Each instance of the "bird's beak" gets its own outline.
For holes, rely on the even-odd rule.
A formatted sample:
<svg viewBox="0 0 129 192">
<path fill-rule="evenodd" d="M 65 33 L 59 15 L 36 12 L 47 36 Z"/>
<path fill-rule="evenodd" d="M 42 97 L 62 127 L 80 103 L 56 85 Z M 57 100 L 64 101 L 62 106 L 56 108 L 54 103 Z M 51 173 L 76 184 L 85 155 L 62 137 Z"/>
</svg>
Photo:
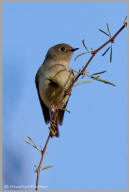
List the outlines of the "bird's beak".
<svg viewBox="0 0 129 192">
<path fill-rule="evenodd" d="M 80 48 L 74 48 L 70 50 L 72 51 L 73 52 L 79 49 Z"/>
</svg>

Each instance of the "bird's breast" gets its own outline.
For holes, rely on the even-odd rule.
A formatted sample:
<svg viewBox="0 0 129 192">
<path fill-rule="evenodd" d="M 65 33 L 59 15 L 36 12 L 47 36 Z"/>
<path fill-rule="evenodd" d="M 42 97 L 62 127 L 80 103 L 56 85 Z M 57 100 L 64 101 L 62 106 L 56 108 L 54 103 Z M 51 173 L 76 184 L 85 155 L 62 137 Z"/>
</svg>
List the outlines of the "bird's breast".
<svg viewBox="0 0 129 192">
<path fill-rule="evenodd" d="M 39 90 L 40 96 L 41 98 L 48 108 L 52 104 L 56 105 L 62 97 L 66 88 L 68 87 L 73 79 L 73 75 L 69 67 L 68 69 L 62 64 L 55 64 L 50 66 L 49 66 L 45 69 L 40 78 L 39 83 Z"/>
</svg>

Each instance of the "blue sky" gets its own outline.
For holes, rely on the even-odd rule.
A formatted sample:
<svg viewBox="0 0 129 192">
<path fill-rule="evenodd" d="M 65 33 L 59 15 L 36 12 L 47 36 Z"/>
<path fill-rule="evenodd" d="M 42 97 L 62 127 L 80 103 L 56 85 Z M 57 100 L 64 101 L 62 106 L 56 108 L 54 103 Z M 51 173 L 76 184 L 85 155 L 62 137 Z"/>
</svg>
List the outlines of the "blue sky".
<svg viewBox="0 0 129 192">
<path fill-rule="evenodd" d="M 36 72 L 43 61 L 47 50 L 52 46 L 59 43 L 67 43 L 74 47 L 80 48 L 74 55 L 71 61 L 71 67 L 77 70 L 86 63 L 90 55 L 82 56 L 74 63 L 74 57 L 85 50 L 82 45 L 82 41 L 84 38 L 89 49 L 91 48 L 95 49 L 107 40 L 107 36 L 98 31 L 99 28 L 106 30 L 106 22 L 108 22 L 112 35 L 122 26 L 124 18 L 127 14 L 126 3 L 118 2 L 119 3 L 72 2 L 58 3 L 46 2 L 29 3 L 3 2 L 2 5 L 2 117 L 3 151 L 3 183 L 9 189 L 13 189 L 13 186 L 24 186 L 33 189 L 31 185 L 35 185 L 36 176 L 34 172 L 34 165 L 38 165 L 40 158 L 40 153 L 23 141 L 29 136 L 33 139 L 38 146 L 43 146 L 48 135 L 48 127 L 44 122 L 38 98 L 34 80 Z M 51 139 L 48 145 L 47 152 L 44 159 L 43 165 L 54 165 L 54 167 L 44 171 L 40 176 L 39 185 L 43 187 L 47 190 L 126 190 L 127 186 L 126 158 L 127 130 L 126 85 L 127 76 L 126 72 L 127 54 L 127 44 L 126 29 L 124 29 L 116 39 L 113 45 L 113 54 L 112 63 L 109 62 L 109 52 L 103 57 L 100 56 L 106 48 L 95 57 L 88 67 L 87 70 L 93 73 L 104 70 L 108 71 L 100 77 L 114 83 L 116 83 L 116 88 L 96 81 L 75 87 L 73 91 L 67 107 L 71 112 L 70 114 L 66 113 L 63 124 L 60 128 L 60 137 Z"/>
</svg>

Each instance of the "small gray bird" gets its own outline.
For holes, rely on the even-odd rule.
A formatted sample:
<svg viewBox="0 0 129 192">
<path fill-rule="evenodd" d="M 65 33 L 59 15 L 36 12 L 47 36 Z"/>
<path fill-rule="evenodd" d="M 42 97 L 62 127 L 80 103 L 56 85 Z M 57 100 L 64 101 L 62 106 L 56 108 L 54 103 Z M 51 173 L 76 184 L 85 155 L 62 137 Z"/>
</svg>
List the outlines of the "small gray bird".
<svg viewBox="0 0 129 192">
<path fill-rule="evenodd" d="M 70 60 L 74 51 L 78 49 L 78 48 L 73 49 L 70 45 L 66 44 L 59 44 L 50 48 L 47 53 L 45 59 L 43 63 L 39 69 L 36 75 L 35 80 L 36 85 L 39 98 L 45 122 L 47 124 L 53 120 L 54 119 L 55 109 L 59 102 L 61 100 L 65 93 L 65 91 L 69 86 L 74 79 L 75 78 L 72 70 L 69 66 Z M 66 100 L 64 106 L 59 108 L 58 110 L 57 117 L 57 121 L 54 127 L 51 126 L 51 136 L 54 136 L 59 137 L 59 134 L 58 125 L 62 125 L 65 110 L 68 100 L 68 96 Z"/>
</svg>

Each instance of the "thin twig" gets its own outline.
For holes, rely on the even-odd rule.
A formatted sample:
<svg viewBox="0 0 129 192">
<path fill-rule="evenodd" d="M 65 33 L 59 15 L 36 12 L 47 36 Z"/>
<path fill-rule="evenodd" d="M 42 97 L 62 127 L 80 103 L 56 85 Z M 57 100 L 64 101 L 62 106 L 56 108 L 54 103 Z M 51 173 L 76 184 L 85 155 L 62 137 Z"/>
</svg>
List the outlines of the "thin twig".
<svg viewBox="0 0 129 192">
<path fill-rule="evenodd" d="M 76 84 L 72 86 L 75 87 L 79 85 L 92 82 L 93 81 L 84 81 L 83 82 L 79 82 Z"/>
<path fill-rule="evenodd" d="M 41 157 L 38 168 L 36 169 L 37 175 L 36 182 L 36 186 L 35 190 L 38 190 L 39 176 L 41 167 L 43 160 L 46 150 L 50 137 L 51 137 L 50 134 L 49 134 L 44 147 L 41 153 Z"/>
<path fill-rule="evenodd" d="M 78 74 L 72 83 L 67 90 L 67 92 L 71 92 L 72 88 L 74 84 L 78 79 L 80 76 L 81 74 L 82 76 L 84 72 L 88 66 L 91 61 L 98 52 L 108 44 L 111 43 L 113 43 L 116 37 L 127 25 L 127 23 L 123 23 L 125 24 L 114 34 L 114 36 L 107 41 L 97 49 L 91 52 L 92 54 L 92 55 L 84 67 L 81 72 L 78 73 Z"/>
</svg>

